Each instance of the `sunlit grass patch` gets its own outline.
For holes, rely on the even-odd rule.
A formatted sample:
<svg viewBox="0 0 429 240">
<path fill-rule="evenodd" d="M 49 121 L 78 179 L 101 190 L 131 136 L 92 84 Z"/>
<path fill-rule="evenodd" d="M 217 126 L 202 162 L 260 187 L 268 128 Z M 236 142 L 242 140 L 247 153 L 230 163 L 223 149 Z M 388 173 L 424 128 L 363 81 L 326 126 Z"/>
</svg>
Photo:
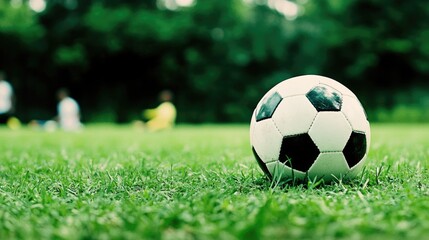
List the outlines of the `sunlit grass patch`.
<svg viewBox="0 0 429 240">
<path fill-rule="evenodd" d="M 429 216 L 426 211 L 429 204 L 429 175 L 428 170 L 429 150 L 429 125 L 373 125 L 371 149 L 365 170 L 355 180 L 328 184 L 309 182 L 302 184 L 276 184 L 269 181 L 262 173 L 252 155 L 248 137 L 248 125 L 210 126 L 181 126 L 171 131 L 156 133 L 149 133 L 122 126 L 88 126 L 82 133 L 55 132 L 51 133 L 27 130 L 11 131 L 2 127 L 0 132 L 0 239 L 7 239 L 246 239 L 381 239 L 423 239 L 429 234 Z"/>
</svg>

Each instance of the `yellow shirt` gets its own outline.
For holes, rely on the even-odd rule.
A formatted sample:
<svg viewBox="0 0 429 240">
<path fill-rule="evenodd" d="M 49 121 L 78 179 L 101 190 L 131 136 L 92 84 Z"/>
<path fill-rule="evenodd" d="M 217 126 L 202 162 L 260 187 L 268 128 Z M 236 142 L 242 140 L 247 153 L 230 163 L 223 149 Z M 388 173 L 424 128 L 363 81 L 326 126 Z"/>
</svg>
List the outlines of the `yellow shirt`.
<svg viewBox="0 0 429 240">
<path fill-rule="evenodd" d="M 144 116 L 150 119 L 147 123 L 148 128 L 151 130 L 159 130 L 173 127 L 176 117 L 176 109 L 174 105 L 170 102 L 164 102 L 154 109 L 145 110 L 144 112 Z"/>
</svg>

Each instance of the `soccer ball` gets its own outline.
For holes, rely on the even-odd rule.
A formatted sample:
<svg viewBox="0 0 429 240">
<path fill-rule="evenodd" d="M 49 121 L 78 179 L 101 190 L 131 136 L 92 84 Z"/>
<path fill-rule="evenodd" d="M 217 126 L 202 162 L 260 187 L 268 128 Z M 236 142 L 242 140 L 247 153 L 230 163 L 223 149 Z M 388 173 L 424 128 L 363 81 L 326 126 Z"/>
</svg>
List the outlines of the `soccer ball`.
<svg viewBox="0 0 429 240">
<path fill-rule="evenodd" d="M 329 181 L 336 179 L 355 177 L 362 169 L 368 153 L 370 142 L 370 126 L 363 108 L 354 93 L 337 81 L 326 77 L 315 75 L 306 75 L 288 79 L 276 85 L 264 95 L 253 112 L 250 127 L 250 137 L 253 153 L 259 165 L 266 175 L 272 179 L 322 179 Z"/>
</svg>

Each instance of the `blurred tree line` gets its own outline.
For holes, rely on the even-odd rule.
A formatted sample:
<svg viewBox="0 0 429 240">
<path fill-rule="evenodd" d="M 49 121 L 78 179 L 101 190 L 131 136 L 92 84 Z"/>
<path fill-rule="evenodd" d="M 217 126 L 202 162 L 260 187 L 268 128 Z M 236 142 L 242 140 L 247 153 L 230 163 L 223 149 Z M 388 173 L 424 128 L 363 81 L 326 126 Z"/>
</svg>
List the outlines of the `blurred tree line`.
<svg viewBox="0 0 429 240">
<path fill-rule="evenodd" d="M 380 0 L 298 0 L 291 2 L 284 0 L 226 0 L 222 1 L 184 0 L 48 0 L 0 0 L 0 70 L 4 70 L 15 89 L 17 97 L 17 115 L 24 120 L 52 117 L 55 113 L 55 93 L 58 88 L 67 87 L 80 104 L 86 121 L 107 121 L 126 122 L 138 118 L 142 109 L 155 106 L 158 92 L 170 88 L 176 95 L 175 102 L 179 112 L 178 117 L 181 122 L 249 122 L 251 112 L 262 95 L 275 84 L 289 77 L 305 74 L 319 74 L 334 78 L 352 89 L 359 97 L 373 120 L 429 119 L 429 83 L 429 2 L 417 0 L 402 1 Z M 31 9 L 28 4 L 39 4 L 41 9 Z"/>
</svg>

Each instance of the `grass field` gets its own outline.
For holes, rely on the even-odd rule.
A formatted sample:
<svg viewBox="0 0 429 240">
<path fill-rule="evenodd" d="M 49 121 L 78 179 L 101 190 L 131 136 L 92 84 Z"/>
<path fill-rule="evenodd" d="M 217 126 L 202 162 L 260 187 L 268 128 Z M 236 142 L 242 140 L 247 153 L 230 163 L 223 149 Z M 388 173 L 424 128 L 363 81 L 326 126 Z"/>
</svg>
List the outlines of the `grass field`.
<svg viewBox="0 0 429 240">
<path fill-rule="evenodd" d="M 11 131 L 0 127 L 0 239 L 429 239 L 429 125 L 373 125 L 372 130 L 372 143 L 366 170 L 355 181 L 321 185 L 311 183 L 300 185 L 273 186 L 263 175 L 252 155 L 249 145 L 248 126 L 180 126 L 171 132 L 145 133 L 123 126 L 94 125 L 79 133 L 69 133 L 59 132 L 49 133 L 30 130 Z"/>
</svg>

